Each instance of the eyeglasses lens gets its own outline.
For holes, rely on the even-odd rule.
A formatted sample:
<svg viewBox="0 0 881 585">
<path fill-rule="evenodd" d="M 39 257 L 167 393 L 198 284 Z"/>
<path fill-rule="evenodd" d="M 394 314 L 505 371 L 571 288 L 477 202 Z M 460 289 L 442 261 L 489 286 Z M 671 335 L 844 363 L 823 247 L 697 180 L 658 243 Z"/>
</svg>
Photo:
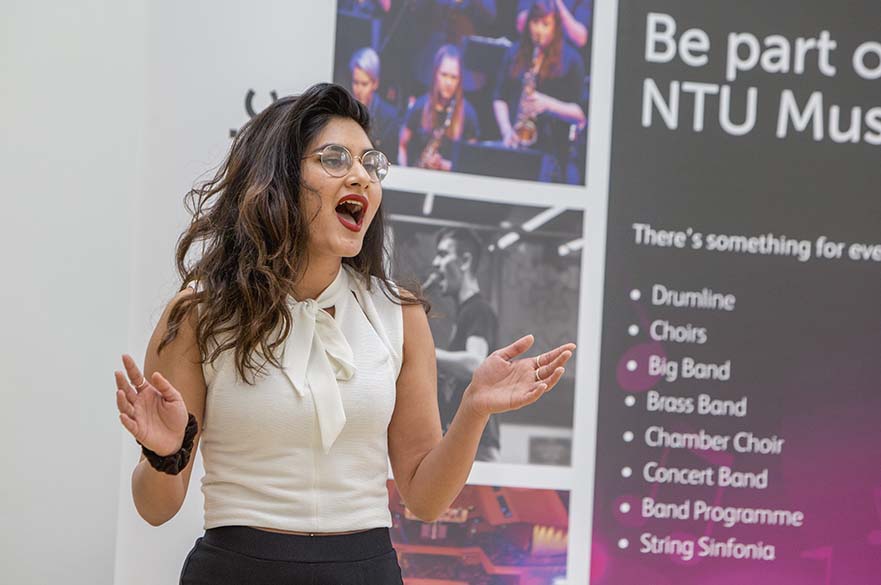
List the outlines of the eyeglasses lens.
<svg viewBox="0 0 881 585">
<path fill-rule="evenodd" d="M 335 177 L 344 177 L 350 170 L 354 162 L 352 155 L 346 148 L 338 145 L 331 145 L 324 148 L 320 156 L 321 163 L 328 174 Z M 380 182 L 387 176 L 389 169 L 389 164 L 385 155 L 378 151 L 372 150 L 364 153 L 360 159 L 372 182 Z"/>
<path fill-rule="evenodd" d="M 349 151 L 339 146 L 328 146 L 322 151 L 320 159 L 323 166 L 328 173 L 335 177 L 342 177 L 348 172 L 352 165 L 352 157 Z"/>
</svg>

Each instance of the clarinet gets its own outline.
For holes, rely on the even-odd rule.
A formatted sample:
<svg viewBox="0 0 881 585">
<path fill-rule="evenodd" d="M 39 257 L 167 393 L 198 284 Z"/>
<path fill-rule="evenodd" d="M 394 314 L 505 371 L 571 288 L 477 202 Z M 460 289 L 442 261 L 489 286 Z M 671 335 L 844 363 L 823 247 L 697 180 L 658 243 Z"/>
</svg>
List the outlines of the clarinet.
<svg viewBox="0 0 881 585">
<path fill-rule="evenodd" d="M 430 139 L 421 153 L 418 161 L 417 166 L 422 168 L 426 168 L 429 162 L 438 152 L 442 142 L 443 136 L 451 124 L 454 109 L 456 102 L 454 96 L 448 105 L 445 119 L 442 125 L 434 128 Z"/>
<path fill-rule="evenodd" d="M 518 141 L 521 146 L 531 146 L 536 142 L 538 135 L 536 122 L 534 118 L 526 114 L 523 107 L 525 98 L 531 95 L 535 92 L 538 72 L 538 63 L 541 56 L 541 48 L 536 46 L 534 51 L 530 69 L 525 72 L 523 78 L 523 86 L 518 106 L 516 122 L 513 129 Z"/>
</svg>

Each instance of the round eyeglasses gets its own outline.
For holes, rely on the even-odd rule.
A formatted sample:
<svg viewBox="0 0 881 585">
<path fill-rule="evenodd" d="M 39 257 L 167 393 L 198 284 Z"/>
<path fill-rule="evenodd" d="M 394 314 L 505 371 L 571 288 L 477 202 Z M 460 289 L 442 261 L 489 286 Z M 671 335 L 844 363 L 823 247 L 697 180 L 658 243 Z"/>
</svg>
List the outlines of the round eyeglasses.
<svg viewBox="0 0 881 585">
<path fill-rule="evenodd" d="M 390 164 L 385 154 L 376 150 L 369 150 L 358 156 L 354 156 L 345 146 L 332 144 L 326 146 L 321 150 L 303 158 L 318 156 L 325 171 L 330 175 L 337 178 L 344 177 L 351 169 L 355 160 L 359 161 L 367 172 L 371 182 L 380 182 L 387 176 Z"/>
</svg>

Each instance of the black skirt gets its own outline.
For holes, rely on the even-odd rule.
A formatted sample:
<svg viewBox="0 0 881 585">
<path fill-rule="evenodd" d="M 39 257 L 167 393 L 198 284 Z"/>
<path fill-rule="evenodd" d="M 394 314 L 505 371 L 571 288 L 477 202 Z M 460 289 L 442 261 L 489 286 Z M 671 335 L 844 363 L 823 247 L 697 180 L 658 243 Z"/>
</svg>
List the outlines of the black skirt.
<svg viewBox="0 0 881 585">
<path fill-rule="evenodd" d="M 325 536 L 295 535 L 271 532 L 240 526 L 210 528 L 199 538 L 185 560 L 180 577 L 180 585 L 403 585 L 402 575 L 387 527 L 350 534 Z"/>
</svg>

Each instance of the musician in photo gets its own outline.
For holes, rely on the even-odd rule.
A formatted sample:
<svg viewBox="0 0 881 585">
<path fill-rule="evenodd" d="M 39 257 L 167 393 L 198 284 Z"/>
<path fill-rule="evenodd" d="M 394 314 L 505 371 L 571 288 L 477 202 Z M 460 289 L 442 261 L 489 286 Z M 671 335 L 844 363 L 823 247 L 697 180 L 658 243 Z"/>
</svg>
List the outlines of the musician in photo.
<svg viewBox="0 0 881 585">
<path fill-rule="evenodd" d="M 396 108 L 381 98 L 378 92 L 381 67 L 380 59 L 375 50 L 369 47 L 365 47 L 355 52 L 349 61 L 349 69 L 351 77 L 351 89 L 355 98 L 368 108 L 372 124 L 372 138 L 375 148 L 380 151 L 389 153 L 389 157 L 394 164 L 398 149 L 398 137 L 400 125 L 400 117 Z"/>
<path fill-rule="evenodd" d="M 498 330 L 498 319 L 495 311 L 487 300 L 482 296 L 477 276 L 483 246 L 474 231 L 464 228 L 444 228 L 437 234 L 435 256 L 432 262 L 432 275 L 427 288 L 438 287 L 440 293 L 452 299 L 455 309 L 455 321 L 446 349 L 436 348 L 438 379 L 438 401 L 442 427 L 445 433 L 451 424 L 475 369 L 486 357 L 497 342 Z M 475 461 L 500 461 L 500 440 L 498 420 L 491 416 L 481 436 Z"/>
<path fill-rule="evenodd" d="M 557 0 L 533 0 L 527 12 L 527 21 L 520 39 L 508 50 L 498 77 L 493 102 L 494 113 L 504 145 L 511 148 L 531 148 L 546 153 L 539 181 L 577 183 L 577 171 L 570 167 L 570 136 L 576 133 L 574 129 L 586 123 L 586 117 L 579 100 L 585 76 L 584 62 L 577 51 L 564 41 L 564 31 Z"/>
<path fill-rule="evenodd" d="M 591 6 L 592 0 L 556 0 L 556 4 L 560 14 L 561 22 L 565 37 L 576 49 L 582 49 L 587 46 L 589 38 L 590 23 L 592 12 Z M 517 25 L 517 31 L 521 34 L 525 26 L 529 9 L 533 0 L 519 0 L 518 4 Z"/>
<path fill-rule="evenodd" d="M 463 67 L 461 52 L 455 45 L 443 45 L 434 56 L 432 84 L 428 92 L 417 99 L 409 109 L 399 136 L 398 163 L 402 165 L 448 171 L 452 169 L 451 154 L 453 145 L 460 141 L 475 142 L 480 133 L 477 115 L 473 107 L 465 98 L 462 85 Z"/>
</svg>

